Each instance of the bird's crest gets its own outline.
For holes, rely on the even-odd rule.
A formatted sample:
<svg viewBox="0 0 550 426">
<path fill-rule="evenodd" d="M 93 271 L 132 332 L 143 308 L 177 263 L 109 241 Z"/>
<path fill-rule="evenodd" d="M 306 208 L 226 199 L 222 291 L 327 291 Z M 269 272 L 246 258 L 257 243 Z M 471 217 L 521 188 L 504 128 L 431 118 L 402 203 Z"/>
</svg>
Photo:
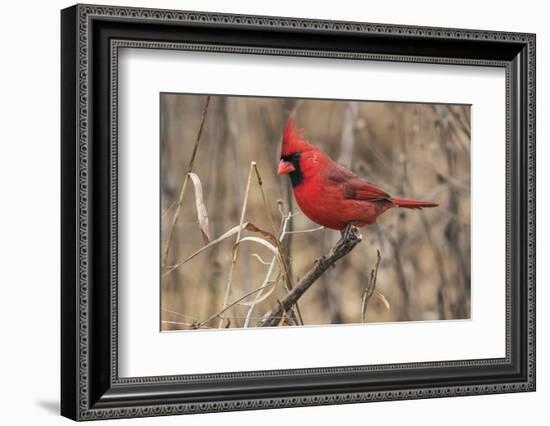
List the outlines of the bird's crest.
<svg viewBox="0 0 550 426">
<path fill-rule="evenodd" d="M 306 141 L 302 139 L 302 134 L 304 132 L 300 129 L 296 129 L 294 121 L 292 118 L 289 118 L 286 123 L 283 132 L 283 137 L 281 153 L 283 157 L 284 156 L 291 155 L 297 152 L 303 152 L 314 147 Z"/>
</svg>

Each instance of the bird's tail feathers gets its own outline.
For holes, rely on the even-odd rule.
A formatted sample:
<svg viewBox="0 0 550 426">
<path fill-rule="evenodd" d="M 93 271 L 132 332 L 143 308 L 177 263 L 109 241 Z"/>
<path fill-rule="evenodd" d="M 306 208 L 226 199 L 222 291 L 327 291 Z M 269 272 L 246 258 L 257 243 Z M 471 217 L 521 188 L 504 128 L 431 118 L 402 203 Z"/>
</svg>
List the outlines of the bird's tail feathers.
<svg viewBox="0 0 550 426">
<path fill-rule="evenodd" d="M 404 199 L 392 199 L 393 204 L 396 206 L 404 208 L 416 209 L 436 207 L 439 205 L 434 203 L 414 200 Z"/>
</svg>

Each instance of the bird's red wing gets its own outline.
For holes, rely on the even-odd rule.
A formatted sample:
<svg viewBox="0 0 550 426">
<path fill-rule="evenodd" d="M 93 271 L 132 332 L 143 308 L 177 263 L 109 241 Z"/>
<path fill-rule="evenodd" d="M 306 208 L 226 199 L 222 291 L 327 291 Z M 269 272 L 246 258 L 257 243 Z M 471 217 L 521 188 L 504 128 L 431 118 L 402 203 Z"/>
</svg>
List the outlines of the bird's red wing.
<svg viewBox="0 0 550 426">
<path fill-rule="evenodd" d="M 341 185 L 344 198 L 349 199 L 369 201 L 375 201 L 388 200 L 391 198 L 389 194 L 372 184 L 361 178 L 342 166 L 338 165 L 334 169 L 333 167 L 327 177 L 330 181 Z"/>
<path fill-rule="evenodd" d="M 362 179 L 358 178 L 357 179 L 351 180 L 347 182 L 343 185 L 343 189 L 344 197 L 350 199 L 370 201 L 374 201 L 389 200 L 390 198 L 389 194 L 372 184 Z"/>
</svg>

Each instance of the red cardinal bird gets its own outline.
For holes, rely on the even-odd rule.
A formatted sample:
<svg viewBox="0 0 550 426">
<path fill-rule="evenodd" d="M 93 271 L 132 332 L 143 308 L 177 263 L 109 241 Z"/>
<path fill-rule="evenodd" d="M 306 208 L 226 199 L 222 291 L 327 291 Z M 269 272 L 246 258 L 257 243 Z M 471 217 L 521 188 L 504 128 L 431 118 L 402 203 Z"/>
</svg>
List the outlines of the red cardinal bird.
<svg viewBox="0 0 550 426">
<path fill-rule="evenodd" d="M 378 216 L 393 207 L 401 207 L 415 209 L 438 206 L 437 204 L 413 200 L 392 198 L 389 194 L 358 176 L 349 170 L 333 161 L 326 153 L 303 139 L 301 130 L 295 130 L 293 121 L 289 118 L 284 129 L 280 163 L 279 164 L 277 174 L 289 174 L 295 198 L 300 208 L 307 217 L 319 225 L 336 230 L 343 230 L 349 223 L 359 227 L 375 223 Z"/>
</svg>

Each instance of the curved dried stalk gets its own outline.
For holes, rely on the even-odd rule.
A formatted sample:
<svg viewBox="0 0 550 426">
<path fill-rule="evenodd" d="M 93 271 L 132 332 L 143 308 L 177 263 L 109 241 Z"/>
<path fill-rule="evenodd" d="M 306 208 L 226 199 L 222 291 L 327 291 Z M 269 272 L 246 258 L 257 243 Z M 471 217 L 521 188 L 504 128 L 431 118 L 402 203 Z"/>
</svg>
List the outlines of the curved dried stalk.
<svg viewBox="0 0 550 426">
<path fill-rule="evenodd" d="M 251 162 L 248 175 L 246 188 L 245 192 L 241 211 L 240 222 L 237 233 L 235 244 L 233 247 L 232 259 L 226 286 L 222 309 L 223 312 L 227 305 L 231 289 L 233 275 L 238 256 L 238 243 L 241 238 L 240 238 L 244 221 L 250 188 L 252 172 L 255 167 L 256 163 L 255 162 Z M 223 324 L 223 317 L 220 321 L 219 327 L 221 328 Z"/>
<path fill-rule="evenodd" d="M 219 237 L 209 243 L 193 253 L 183 260 L 176 264 L 169 267 L 166 272 L 163 273 L 163 277 L 169 274 L 198 255 L 204 251 L 241 231 L 246 230 L 252 232 L 258 233 L 264 236 L 269 239 L 275 238 L 269 233 L 257 227 L 253 224 L 249 222 L 246 222 L 240 225 L 237 225 L 226 232 Z"/>
<path fill-rule="evenodd" d="M 271 228 L 273 234 L 276 235 L 276 231 L 272 215 L 267 200 L 267 198 L 263 189 L 263 181 L 256 163 L 254 163 L 254 167 L 262 198 L 263 203 Z M 281 241 L 277 238 L 276 241 L 277 247 L 281 256 L 283 269 L 285 277 L 285 282 L 287 290 L 291 291 L 293 287 L 291 274 L 289 265 L 283 255 L 284 251 Z M 297 316 L 301 325 L 303 325 L 303 321 L 301 313 L 298 304 L 295 305 Z"/>
<path fill-rule="evenodd" d="M 202 134 L 211 97 L 207 96 L 202 113 L 201 120 L 188 168 L 180 192 L 176 209 L 170 227 L 164 249 L 162 260 L 162 268 L 165 269 L 167 264 L 169 254 L 174 231 L 176 224 L 178 220 L 190 172 L 192 172 Z"/>
<path fill-rule="evenodd" d="M 273 271 L 275 264 L 276 258 L 274 255 L 271 262 L 265 262 L 261 259 L 262 263 L 270 265 L 267 271 L 261 286 L 259 287 L 263 288 L 266 286 Z M 290 214 L 283 216 L 281 225 L 282 229 L 279 238 L 280 241 L 284 237 L 288 223 L 289 223 L 291 216 Z M 249 326 L 255 306 L 256 305 L 252 305 L 249 309 L 246 315 L 245 321 L 243 327 L 246 328 Z M 263 289 L 257 294 L 257 298 L 260 298 L 262 295 Z"/>
<path fill-rule="evenodd" d="M 187 174 L 192 180 L 195 190 L 195 201 L 197 214 L 197 218 L 200 228 L 204 243 L 207 244 L 210 242 L 211 238 L 210 234 L 209 221 L 207 212 L 203 197 L 203 193 L 202 184 L 198 176 L 194 173 L 191 172 Z"/>
<path fill-rule="evenodd" d="M 287 231 L 291 219 L 297 214 L 289 212 L 285 214 L 279 205 L 279 210 L 282 217 L 280 229 L 279 241 L 283 242 L 286 236 L 290 234 L 297 234 L 315 232 L 326 228 L 322 226 L 309 229 L 293 231 Z M 262 286 L 265 286 L 268 282 L 274 268 L 276 259 L 274 256 L 270 262 L 264 261 L 257 253 L 252 255 L 257 258 L 259 262 L 269 267 L 262 283 Z M 253 312 L 255 307 L 251 306 L 245 318 L 245 322 L 243 328 L 249 327 Z M 260 291 L 257 296 L 259 298 L 262 294 Z"/>
</svg>

